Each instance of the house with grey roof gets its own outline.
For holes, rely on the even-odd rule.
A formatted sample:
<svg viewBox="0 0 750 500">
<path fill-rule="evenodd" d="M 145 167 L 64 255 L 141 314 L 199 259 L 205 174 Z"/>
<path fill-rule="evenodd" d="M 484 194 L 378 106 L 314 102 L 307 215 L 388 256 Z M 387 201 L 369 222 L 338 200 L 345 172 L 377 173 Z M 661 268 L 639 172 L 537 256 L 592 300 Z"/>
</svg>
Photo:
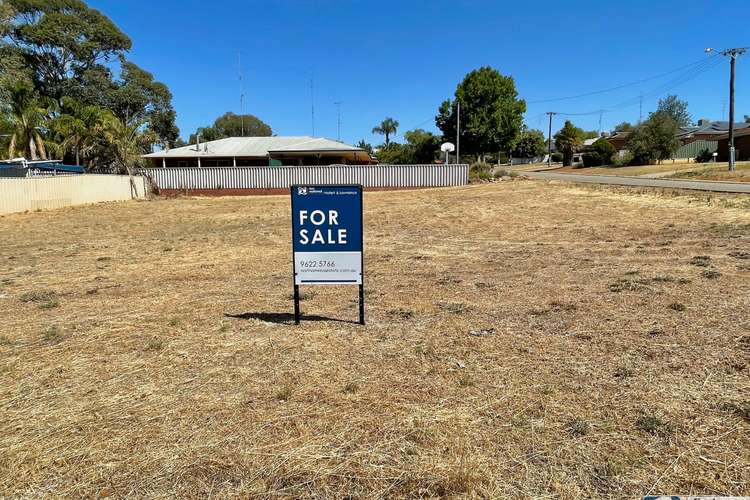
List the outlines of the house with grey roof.
<svg viewBox="0 0 750 500">
<path fill-rule="evenodd" d="M 718 140 L 722 137 L 728 135 L 729 125 L 729 121 L 712 121 L 705 119 L 700 119 L 695 126 L 682 127 L 676 137 L 680 140 L 681 146 L 674 154 L 673 158 L 693 158 L 697 156 L 704 150 L 713 153 L 717 151 L 719 145 Z M 735 123 L 734 126 L 735 131 L 750 129 L 750 124 L 744 123 Z"/>
<path fill-rule="evenodd" d="M 143 157 L 151 161 L 154 167 L 227 167 L 250 166 L 306 166 L 341 164 L 365 165 L 376 163 L 368 152 L 363 149 L 330 139 L 307 136 L 274 136 L 270 137 L 233 137 L 154 152 Z"/>
</svg>

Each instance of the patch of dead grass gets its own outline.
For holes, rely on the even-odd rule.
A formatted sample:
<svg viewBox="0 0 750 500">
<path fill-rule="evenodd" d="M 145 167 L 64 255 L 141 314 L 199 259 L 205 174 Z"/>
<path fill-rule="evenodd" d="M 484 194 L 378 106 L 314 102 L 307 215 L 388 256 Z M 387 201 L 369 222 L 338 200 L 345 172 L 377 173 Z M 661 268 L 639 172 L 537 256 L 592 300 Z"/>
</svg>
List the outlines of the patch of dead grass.
<svg viewBox="0 0 750 500">
<path fill-rule="evenodd" d="M 750 246 L 750 219 L 744 199 L 518 181 L 455 189 L 365 194 L 367 290 L 367 327 L 357 326 L 356 287 L 308 287 L 302 326 L 291 324 L 288 197 L 182 199 L 74 208 L 0 217 L 4 248 L 0 274 L 13 282 L 0 300 L 0 451 L 0 496 L 265 497 L 639 497 L 649 491 L 741 495 L 750 493 L 750 435 L 747 420 L 749 340 L 746 251 Z M 16 291 L 55 290 L 65 306 L 46 310 L 20 302 Z M 694 256 L 710 256 L 710 267 L 689 265 Z M 107 255 L 138 255 L 137 259 L 96 260 Z M 720 279 L 702 279 L 708 268 L 721 273 Z M 61 335 L 44 334 L 52 323 Z M 482 327 L 493 335 L 470 335 Z M 668 304 L 684 304 L 679 314 Z"/>
</svg>

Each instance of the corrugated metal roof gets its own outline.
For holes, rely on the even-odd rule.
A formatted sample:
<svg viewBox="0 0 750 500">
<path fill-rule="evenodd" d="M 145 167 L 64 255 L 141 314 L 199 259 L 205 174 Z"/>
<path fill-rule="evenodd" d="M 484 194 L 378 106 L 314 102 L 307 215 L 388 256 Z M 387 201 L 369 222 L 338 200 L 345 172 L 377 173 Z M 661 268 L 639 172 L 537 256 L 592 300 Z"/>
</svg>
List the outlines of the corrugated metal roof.
<svg viewBox="0 0 750 500">
<path fill-rule="evenodd" d="M 750 124 L 748 124 L 748 127 L 745 127 L 739 130 L 735 130 L 735 138 L 750 135 Z M 728 131 L 727 133 L 716 137 L 716 140 L 721 140 L 728 139 Z"/>
<path fill-rule="evenodd" d="M 729 121 L 715 121 L 699 126 L 681 127 L 682 133 L 678 134 L 679 136 L 694 135 L 715 135 L 724 133 L 728 133 L 729 125 Z M 750 127 L 750 124 L 746 123 L 735 123 L 734 126 L 735 130 L 741 130 Z"/>
<path fill-rule="evenodd" d="M 276 137 L 234 137 L 201 143 L 198 151 L 195 145 L 186 146 L 144 155 L 145 158 L 226 157 L 265 157 L 272 153 L 295 152 L 352 152 L 365 150 L 341 142 L 328 139 L 308 136 L 278 136 Z"/>
</svg>

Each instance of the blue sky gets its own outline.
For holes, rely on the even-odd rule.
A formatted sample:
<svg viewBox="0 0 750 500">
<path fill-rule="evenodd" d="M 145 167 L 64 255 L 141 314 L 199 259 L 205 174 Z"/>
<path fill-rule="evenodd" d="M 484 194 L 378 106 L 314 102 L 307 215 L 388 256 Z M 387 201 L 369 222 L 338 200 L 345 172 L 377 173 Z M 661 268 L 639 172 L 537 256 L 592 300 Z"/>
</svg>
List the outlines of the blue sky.
<svg viewBox="0 0 750 500">
<path fill-rule="evenodd" d="M 186 137 L 199 126 L 208 124 L 225 111 L 239 112 L 240 87 L 237 75 L 237 52 L 241 50 L 245 81 L 245 111 L 264 119 L 278 135 L 312 135 L 310 79 L 314 75 L 315 135 L 337 138 L 336 102 L 341 101 L 341 139 L 351 143 L 363 138 L 376 144 L 380 139 L 369 132 L 383 118 L 390 115 L 401 123 L 400 133 L 417 126 L 435 131 L 433 118 L 440 103 L 451 96 L 466 72 L 486 64 L 514 77 L 521 97 L 530 101 L 581 94 L 647 78 L 703 59 L 705 47 L 723 48 L 750 45 L 750 2 L 746 0 L 652 0 L 569 2 L 538 0 L 531 2 L 471 1 L 337 1 L 331 0 L 247 1 L 89 0 L 89 4 L 112 18 L 134 41 L 130 58 L 172 89 L 181 136 Z M 644 92 L 644 115 L 655 108 L 658 98 L 672 92 L 689 101 L 692 117 L 719 119 L 728 116 L 728 85 L 729 63 L 726 59 L 714 67 L 689 73 L 693 78 L 666 92 L 658 89 L 688 73 L 679 72 L 613 92 L 572 100 L 528 105 L 527 125 L 546 130 L 545 111 L 588 113 L 632 99 L 634 105 L 615 109 L 602 117 L 605 130 L 622 121 L 638 121 L 638 95 Z M 750 53 L 737 61 L 737 115 L 750 114 Z M 598 129 L 599 113 L 569 117 L 584 129 Z M 553 128 L 562 126 L 563 117 L 557 117 Z"/>
</svg>

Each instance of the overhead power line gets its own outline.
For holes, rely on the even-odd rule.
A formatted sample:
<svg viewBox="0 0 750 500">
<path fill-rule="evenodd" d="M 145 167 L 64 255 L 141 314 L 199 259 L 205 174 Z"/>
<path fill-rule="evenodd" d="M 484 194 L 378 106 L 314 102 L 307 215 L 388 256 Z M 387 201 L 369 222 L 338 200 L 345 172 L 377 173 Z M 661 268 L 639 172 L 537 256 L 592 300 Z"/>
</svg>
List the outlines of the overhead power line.
<svg viewBox="0 0 750 500">
<path fill-rule="evenodd" d="M 537 104 L 569 100 L 606 93 L 637 85 L 669 75 L 680 71 L 698 66 L 706 62 L 705 56 L 704 58 L 663 73 L 646 78 L 608 88 L 603 89 L 569 96 L 536 100 L 528 100 L 526 104 Z"/>
<path fill-rule="evenodd" d="M 644 98 L 652 97 L 666 94 L 669 91 L 709 71 L 721 63 L 719 58 L 713 56 L 703 60 L 701 64 L 692 66 L 689 70 L 684 72 L 676 77 L 647 92 L 638 93 L 638 95 L 610 106 L 590 111 L 570 113 L 566 112 L 556 112 L 556 114 L 563 116 L 583 116 L 600 115 L 633 106 L 642 104 Z"/>
</svg>

